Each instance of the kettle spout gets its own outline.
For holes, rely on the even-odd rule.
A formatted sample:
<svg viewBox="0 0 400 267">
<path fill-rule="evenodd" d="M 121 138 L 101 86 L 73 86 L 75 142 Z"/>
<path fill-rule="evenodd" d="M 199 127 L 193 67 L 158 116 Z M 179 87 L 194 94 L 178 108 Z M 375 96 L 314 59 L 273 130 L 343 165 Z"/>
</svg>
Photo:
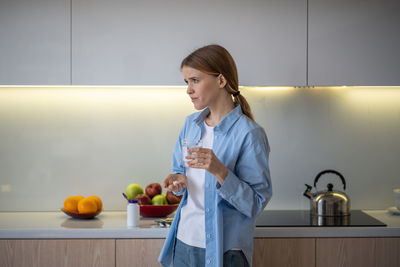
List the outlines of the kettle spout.
<svg viewBox="0 0 400 267">
<path fill-rule="evenodd" d="M 311 186 L 307 184 L 304 185 L 308 188 L 304 191 L 303 195 L 308 198 L 311 199 L 314 197 L 314 194 L 311 192 L 312 186 Z"/>
</svg>

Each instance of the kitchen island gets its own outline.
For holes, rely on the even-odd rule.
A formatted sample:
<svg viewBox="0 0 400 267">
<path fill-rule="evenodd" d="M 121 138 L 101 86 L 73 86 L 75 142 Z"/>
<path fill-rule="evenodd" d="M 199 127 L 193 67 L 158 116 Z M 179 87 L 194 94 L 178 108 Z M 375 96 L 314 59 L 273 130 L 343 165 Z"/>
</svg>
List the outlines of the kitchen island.
<svg viewBox="0 0 400 267">
<path fill-rule="evenodd" d="M 156 259 L 169 229 L 158 226 L 153 219 L 142 218 L 138 227 L 130 228 L 126 227 L 126 212 L 112 211 L 104 211 L 97 218 L 89 220 L 73 219 L 61 212 L 0 212 L 0 266 L 42 266 L 54 264 L 58 266 L 87 266 L 91 265 L 102 266 L 159 266 Z M 386 210 L 363 210 L 368 214 L 385 223 L 387 227 L 255 227 L 253 266 L 338 266 L 339 262 L 348 262 L 349 266 L 400 266 L 400 216 L 391 215 Z M 61 264 L 59 260 L 60 256 L 63 260 Z M 132 265 L 132 258 L 136 260 Z"/>
</svg>

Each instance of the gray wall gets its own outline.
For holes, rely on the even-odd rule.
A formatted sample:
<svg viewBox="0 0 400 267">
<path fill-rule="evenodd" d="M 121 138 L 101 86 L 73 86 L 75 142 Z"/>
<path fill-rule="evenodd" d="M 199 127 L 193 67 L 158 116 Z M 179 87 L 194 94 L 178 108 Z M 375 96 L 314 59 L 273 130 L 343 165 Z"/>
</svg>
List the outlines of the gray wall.
<svg viewBox="0 0 400 267">
<path fill-rule="evenodd" d="M 86 196 L 95 194 L 103 198 L 105 210 L 123 210 L 126 204 L 121 194 L 129 183 L 138 183 L 144 186 L 152 182 L 160 182 L 170 171 L 171 153 L 184 118 L 194 110 L 183 88 L 39 88 L 4 88 L 0 89 L 0 211 L 35 211 L 58 210 L 67 196 L 81 194 Z M 311 183 L 318 172 L 327 168 L 335 169 L 343 173 L 348 183 L 348 193 L 351 199 L 353 208 L 374 209 L 383 209 L 393 205 L 392 188 L 400 188 L 399 156 L 400 152 L 400 88 L 321 88 L 317 89 L 271 88 L 243 88 L 242 92 L 248 99 L 254 111 L 256 119 L 265 129 L 270 140 L 271 150 L 270 161 L 274 195 L 268 209 L 308 209 L 308 201 L 301 195 L 305 188 L 304 183 Z M 334 176 L 323 176 L 320 183 L 321 188 L 333 180 L 336 187 L 341 187 Z"/>
</svg>

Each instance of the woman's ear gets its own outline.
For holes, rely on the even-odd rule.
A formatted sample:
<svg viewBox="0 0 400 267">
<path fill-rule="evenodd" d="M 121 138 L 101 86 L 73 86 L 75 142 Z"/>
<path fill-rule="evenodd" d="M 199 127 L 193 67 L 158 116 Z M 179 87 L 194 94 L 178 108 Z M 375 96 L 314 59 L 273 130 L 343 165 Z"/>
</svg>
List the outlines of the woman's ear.
<svg viewBox="0 0 400 267">
<path fill-rule="evenodd" d="M 217 78 L 218 79 L 218 83 L 220 88 L 224 88 L 227 83 L 227 81 L 223 75 L 221 74 L 219 74 Z"/>
</svg>

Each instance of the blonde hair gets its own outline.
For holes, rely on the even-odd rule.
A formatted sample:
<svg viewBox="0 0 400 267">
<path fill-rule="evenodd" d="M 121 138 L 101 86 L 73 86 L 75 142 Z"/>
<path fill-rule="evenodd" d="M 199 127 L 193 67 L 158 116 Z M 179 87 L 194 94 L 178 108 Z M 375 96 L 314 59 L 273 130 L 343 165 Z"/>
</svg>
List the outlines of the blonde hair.
<svg viewBox="0 0 400 267">
<path fill-rule="evenodd" d="M 240 105 L 244 114 L 252 120 L 254 121 L 254 118 L 247 100 L 241 95 L 238 86 L 239 86 L 237 69 L 234 60 L 228 51 L 222 46 L 213 44 L 202 47 L 196 50 L 183 59 L 181 65 L 181 69 L 185 66 L 193 68 L 210 75 L 218 76 L 219 74 L 223 75 L 227 82 L 225 88 L 228 93 L 232 95 L 234 103 Z"/>
</svg>

